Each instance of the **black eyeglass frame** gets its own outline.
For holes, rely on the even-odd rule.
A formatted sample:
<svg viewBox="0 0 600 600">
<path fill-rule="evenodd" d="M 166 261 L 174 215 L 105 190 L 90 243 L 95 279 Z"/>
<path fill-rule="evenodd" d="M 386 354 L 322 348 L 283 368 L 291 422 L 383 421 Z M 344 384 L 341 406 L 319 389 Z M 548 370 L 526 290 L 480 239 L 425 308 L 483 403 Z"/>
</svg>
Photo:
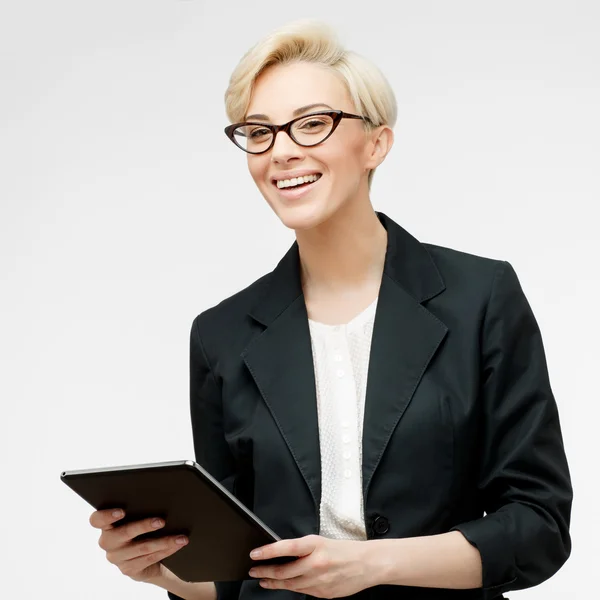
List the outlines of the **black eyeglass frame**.
<svg viewBox="0 0 600 600">
<path fill-rule="evenodd" d="M 252 121 L 236 123 L 230 125 L 224 128 L 225 133 L 230 140 L 239 148 L 248 153 L 253 155 L 262 154 L 269 151 L 273 146 L 278 132 L 283 131 L 298 145 L 304 147 L 312 147 L 320 144 L 324 142 L 332 135 L 343 118 L 360 119 L 366 122 L 371 123 L 370 118 L 349 113 L 339 110 L 324 110 L 303 115 L 281 125 L 274 125 L 261 122 L 256 122 Z M 317 116 L 319 115 L 328 115 L 333 118 L 333 122 L 331 130 L 326 137 L 314 144 L 303 144 L 299 142 L 294 137 L 291 129 L 294 123 L 312 116 Z M 271 130 L 272 134 L 272 139 L 270 145 L 265 149 L 259 152 L 252 152 L 246 149 L 236 142 L 234 135 L 234 131 L 239 127 L 245 125 L 256 125 L 264 127 Z"/>
</svg>

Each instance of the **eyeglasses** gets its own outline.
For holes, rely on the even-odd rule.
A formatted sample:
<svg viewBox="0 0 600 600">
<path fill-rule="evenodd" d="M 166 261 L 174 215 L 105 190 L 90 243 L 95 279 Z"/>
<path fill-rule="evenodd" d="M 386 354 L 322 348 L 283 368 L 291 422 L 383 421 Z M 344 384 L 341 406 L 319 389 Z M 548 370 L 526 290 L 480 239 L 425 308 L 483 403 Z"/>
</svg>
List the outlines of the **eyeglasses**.
<svg viewBox="0 0 600 600">
<path fill-rule="evenodd" d="M 331 136 L 343 118 L 360 119 L 370 123 L 369 118 L 344 112 L 339 109 L 312 113 L 294 119 L 282 125 L 274 125 L 256 122 L 235 123 L 225 127 L 224 131 L 234 144 L 246 152 L 252 154 L 261 154 L 270 150 L 274 144 L 276 135 L 280 131 L 286 132 L 296 144 L 305 147 L 315 146 L 323 142 Z"/>
</svg>

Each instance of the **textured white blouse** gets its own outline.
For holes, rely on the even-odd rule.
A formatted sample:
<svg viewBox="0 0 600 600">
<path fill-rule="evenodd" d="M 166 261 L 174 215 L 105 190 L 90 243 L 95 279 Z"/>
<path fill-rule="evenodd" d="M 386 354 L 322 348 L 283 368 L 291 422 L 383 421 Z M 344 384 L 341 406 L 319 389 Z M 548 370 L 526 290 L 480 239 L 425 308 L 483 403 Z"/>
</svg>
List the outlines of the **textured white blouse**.
<svg viewBox="0 0 600 600">
<path fill-rule="evenodd" d="M 321 460 L 322 492 L 320 510 L 320 535 L 331 538 L 363 540 L 367 539 L 365 526 L 362 487 L 362 431 L 368 366 L 375 313 L 378 298 L 372 304 L 345 325 L 329 325 L 309 320 L 316 386 Z"/>
</svg>

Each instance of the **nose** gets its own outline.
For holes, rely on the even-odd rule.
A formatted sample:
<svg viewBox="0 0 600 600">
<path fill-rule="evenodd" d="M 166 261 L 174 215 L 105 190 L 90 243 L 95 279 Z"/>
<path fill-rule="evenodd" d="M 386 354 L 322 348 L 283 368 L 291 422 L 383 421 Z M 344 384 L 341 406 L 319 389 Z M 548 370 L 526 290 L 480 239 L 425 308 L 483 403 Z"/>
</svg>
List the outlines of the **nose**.
<svg viewBox="0 0 600 600">
<path fill-rule="evenodd" d="M 287 133 L 283 131 L 279 131 L 275 138 L 274 144 L 271 150 L 272 158 L 272 162 L 286 162 L 294 158 L 302 158 L 303 154 L 303 150 L 302 147 L 295 143 Z"/>
</svg>

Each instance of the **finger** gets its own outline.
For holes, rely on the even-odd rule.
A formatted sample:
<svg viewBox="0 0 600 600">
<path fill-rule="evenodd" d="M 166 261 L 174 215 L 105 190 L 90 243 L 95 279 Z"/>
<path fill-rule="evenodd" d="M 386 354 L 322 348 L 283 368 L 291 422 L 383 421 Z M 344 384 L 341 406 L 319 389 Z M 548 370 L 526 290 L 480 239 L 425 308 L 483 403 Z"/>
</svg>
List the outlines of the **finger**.
<svg viewBox="0 0 600 600">
<path fill-rule="evenodd" d="M 299 577 L 308 573 L 311 569 L 309 561 L 309 557 L 303 557 L 297 559 L 290 563 L 283 565 L 275 565 L 255 566 L 249 571 L 250 577 L 280 580 L 286 580 Z"/>
<path fill-rule="evenodd" d="M 117 528 L 115 532 L 123 542 L 128 542 L 142 534 L 157 530 L 165 526 L 165 520 L 159 517 L 153 517 L 144 519 L 127 524 Z"/>
<path fill-rule="evenodd" d="M 98 543 L 103 550 L 110 551 L 122 547 L 128 544 L 136 537 L 142 534 L 159 529 L 165 525 L 164 519 L 158 518 L 149 518 L 130 523 L 125 525 L 118 526 L 111 530 L 105 530 L 101 536 Z"/>
<path fill-rule="evenodd" d="M 172 544 L 167 547 L 156 552 L 139 556 L 122 562 L 118 564 L 120 571 L 124 574 L 134 578 L 139 573 L 148 567 L 158 562 L 180 550 L 184 546 Z"/>
<path fill-rule="evenodd" d="M 251 552 L 250 557 L 256 560 L 262 560 L 285 556 L 296 556 L 300 557 L 305 556 L 313 552 L 316 547 L 318 536 L 310 535 L 304 537 L 295 539 L 283 540 L 256 549 Z"/>
<path fill-rule="evenodd" d="M 187 541 L 186 536 L 167 536 L 155 539 L 149 539 L 131 543 L 106 552 L 107 560 L 112 563 L 118 565 L 131 560 L 134 560 L 140 557 L 152 555 L 158 552 L 168 551 L 172 553 L 186 544 L 179 544 L 176 542 L 177 538 L 183 538 Z"/>
<path fill-rule="evenodd" d="M 306 576 L 285 580 L 267 579 L 261 579 L 259 583 L 262 587 L 270 589 L 284 589 L 302 593 L 306 592 L 307 594 L 312 591 L 313 586 L 308 582 Z"/>
<path fill-rule="evenodd" d="M 123 510 L 118 508 L 112 508 L 114 509 L 97 510 L 90 515 L 89 522 L 93 527 L 105 530 L 112 529 L 114 523 L 123 518 L 125 514 Z"/>
</svg>

